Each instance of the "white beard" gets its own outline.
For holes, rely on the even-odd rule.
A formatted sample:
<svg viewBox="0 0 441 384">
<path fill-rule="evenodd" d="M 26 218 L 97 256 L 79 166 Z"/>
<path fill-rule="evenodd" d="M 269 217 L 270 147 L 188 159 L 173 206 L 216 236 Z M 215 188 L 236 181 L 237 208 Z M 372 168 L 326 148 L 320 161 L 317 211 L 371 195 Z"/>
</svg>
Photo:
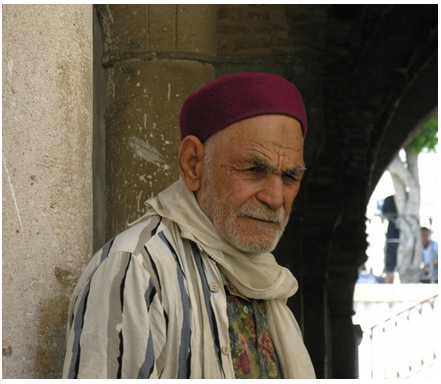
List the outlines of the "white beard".
<svg viewBox="0 0 441 384">
<path fill-rule="evenodd" d="M 228 209 L 227 204 L 220 201 L 219 190 L 213 183 L 212 172 L 210 164 L 204 164 L 205 175 L 199 203 L 202 210 L 210 219 L 220 234 L 224 241 L 241 251 L 254 254 L 268 252 L 272 252 L 276 247 L 284 231 L 286 224 L 289 219 L 289 215 L 285 219 L 285 210 L 281 207 L 275 211 L 262 203 L 259 207 L 249 206 L 245 204 L 233 211 Z M 273 234 L 272 239 L 258 238 L 247 239 L 241 232 L 237 220 L 241 217 L 248 217 L 277 223 L 277 227 L 270 230 Z"/>
</svg>

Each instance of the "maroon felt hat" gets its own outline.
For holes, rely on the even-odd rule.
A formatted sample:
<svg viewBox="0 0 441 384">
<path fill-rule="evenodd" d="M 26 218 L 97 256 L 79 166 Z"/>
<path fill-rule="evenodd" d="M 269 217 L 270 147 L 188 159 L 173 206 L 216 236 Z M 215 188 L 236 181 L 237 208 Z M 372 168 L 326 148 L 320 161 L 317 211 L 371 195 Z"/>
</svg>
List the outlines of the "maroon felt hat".
<svg viewBox="0 0 441 384">
<path fill-rule="evenodd" d="M 222 77 L 210 83 L 192 94 L 185 100 L 180 113 L 181 141 L 188 135 L 193 135 L 203 142 L 214 133 L 239 121 L 255 116 L 269 114 L 279 114 L 291 116 L 300 122 L 304 139 L 307 131 L 307 121 L 305 108 L 300 93 L 294 85 L 285 79 L 277 76 L 260 73 L 249 73 L 247 74 L 235 74 Z"/>
</svg>

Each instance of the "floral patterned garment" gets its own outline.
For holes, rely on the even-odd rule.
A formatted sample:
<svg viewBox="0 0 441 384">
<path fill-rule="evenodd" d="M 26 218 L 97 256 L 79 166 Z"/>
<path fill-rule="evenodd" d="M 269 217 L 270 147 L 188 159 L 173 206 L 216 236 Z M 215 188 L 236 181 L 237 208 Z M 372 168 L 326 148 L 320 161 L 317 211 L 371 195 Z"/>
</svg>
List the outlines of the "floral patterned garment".
<svg viewBox="0 0 441 384">
<path fill-rule="evenodd" d="M 238 291 L 225 276 L 221 276 L 226 287 L 227 301 L 227 312 L 229 323 L 229 332 L 231 347 L 231 352 L 236 379 L 281 379 L 282 375 L 276 353 L 270 336 L 268 322 L 263 300 L 249 299 L 241 295 Z"/>
</svg>

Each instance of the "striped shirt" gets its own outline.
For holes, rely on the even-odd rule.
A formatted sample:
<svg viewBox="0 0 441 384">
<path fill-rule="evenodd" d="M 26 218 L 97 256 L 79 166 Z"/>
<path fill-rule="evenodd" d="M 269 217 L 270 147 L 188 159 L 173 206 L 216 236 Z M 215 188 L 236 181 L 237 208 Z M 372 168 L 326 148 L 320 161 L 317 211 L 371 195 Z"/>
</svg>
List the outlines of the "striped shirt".
<svg viewBox="0 0 441 384">
<path fill-rule="evenodd" d="M 81 277 L 70 304 L 67 338 L 67 346 L 63 378 L 210 378 L 215 377 L 234 378 L 229 347 L 228 322 L 225 318 L 226 310 L 226 298 L 221 278 L 214 262 L 192 242 L 181 237 L 175 223 L 157 216 L 153 217 L 127 230 L 112 240 L 97 252 Z M 205 358 L 217 364 L 211 364 L 201 364 Z M 210 324 L 204 329 L 203 324 Z"/>
</svg>

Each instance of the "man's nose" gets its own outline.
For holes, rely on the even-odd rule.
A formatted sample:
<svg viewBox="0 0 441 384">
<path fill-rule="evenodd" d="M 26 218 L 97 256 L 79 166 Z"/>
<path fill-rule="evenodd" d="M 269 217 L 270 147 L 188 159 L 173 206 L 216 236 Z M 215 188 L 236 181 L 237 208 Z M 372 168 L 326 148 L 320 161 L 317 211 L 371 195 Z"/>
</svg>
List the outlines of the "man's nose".
<svg viewBox="0 0 441 384">
<path fill-rule="evenodd" d="M 283 181 L 281 177 L 275 174 L 270 174 L 265 178 L 263 186 L 261 190 L 256 194 L 256 198 L 260 201 L 264 203 L 273 209 L 277 209 L 283 206 Z"/>
</svg>

